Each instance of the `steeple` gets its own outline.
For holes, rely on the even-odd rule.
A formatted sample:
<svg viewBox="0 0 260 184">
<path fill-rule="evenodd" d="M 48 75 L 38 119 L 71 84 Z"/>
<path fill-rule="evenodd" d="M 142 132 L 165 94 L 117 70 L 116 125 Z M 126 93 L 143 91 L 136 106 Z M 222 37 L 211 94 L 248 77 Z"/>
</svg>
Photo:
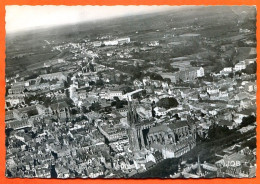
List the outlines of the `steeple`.
<svg viewBox="0 0 260 184">
<path fill-rule="evenodd" d="M 138 123 L 139 119 L 139 118 L 138 114 L 136 110 L 136 106 L 132 106 L 132 102 L 130 101 L 128 101 L 128 107 L 127 120 L 130 126 L 132 126 Z"/>
<path fill-rule="evenodd" d="M 140 135 L 140 131 L 139 134 L 137 128 L 136 130 L 136 125 L 138 121 L 138 115 L 136 111 L 136 108 L 132 106 L 132 105 L 131 101 L 128 101 L 128 107 L 127 120 L 130 127 L 129 127 L 128 131 L 128 135 L 129 139 L 130 149 L 134 152 L 139 151 L 140 149 L 139 141 L 138 140 L 138 136 Z"/>
<path fill-rule="evenodd" d="M 136 110 L 136 104 L 133 108 L 133 123 L 136 124 L 139 122 L 139 118 L 138 114 Z"/>
<path fill-rule="evenodd" d="M 200 162 L 199 155 L 198 156 L 198 162 L 197 175 L 202 176 L 202 174 Z"/>
<path fill-rule="evenodd" d="M 128 109 L 127 116 L 127 120 L 130 126 L 132 125 L 132 121 L 133 117 L 132 108 L 131 101 L 128 101 Z"/>
</svg>

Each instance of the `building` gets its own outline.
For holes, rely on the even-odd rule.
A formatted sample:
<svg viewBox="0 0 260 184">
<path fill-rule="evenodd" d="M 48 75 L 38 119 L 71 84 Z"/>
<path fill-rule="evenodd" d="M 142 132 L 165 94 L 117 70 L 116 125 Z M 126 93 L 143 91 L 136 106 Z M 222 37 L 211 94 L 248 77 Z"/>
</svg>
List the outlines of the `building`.
<svg viewBox="0 0 260 184">
<path fill-rule="evenodd" d="M 18 129 L 26 128 L 27 127 L 31 127 L 32 125 L 30 121 L 22 120 L 11 120 L 13 121 L 6 122 L 6 128 L 11 128 L 15 130 Z"/>
<path fill-rule="evenodd" d="M 248 92 L 252 92 L 257 90 L 257 88 L 256 83 L 250 82 L 249 82 L 245 84 L 245 88 Z"/>
<path fill-rule="evenodd" d="M 188 81 L 193 80 L 197 78 L 197 70 L 191 69 L 193 70 L 187 69 L 189 70 L 183 70 L 179 72 L 179 79 L 183 81 Z"/>
<path fill-rule="evenodd" d="M 130 38 L 128 37 L 124 38 L 121 38 L 117 39 L 119 45 L 125 44 L 126 43 L 130 43 Z"/>
<path fill-rule="evenodd" d="M 219 94 L 219 88 L 217 87 L 207 87 L 207 92 L 209 95 L 218 94 Z"/>
<path fill-rule="evenodd" d="M 53 104 L 50 106 L 53 113 L 54 116 L 55 114 L 58 118 L 62 119 L 65 119 L 70 117 L 70 110 L 68 104 L 65 102 L 59 102 L 54 104 Z"/>
<path fill-rule="evenodd" d="M 100 47 L 102 44 L 102 42 L 100 41 L 95 41 L 94 43 L 93 41 L 93 46 L 96 47 Z"/>
<path fill-rule="evenodd" d="M 39 115 L 52 115 L 52 112 L 49 106 L 47 109 L 46 107 L 40 104 L 37 104 L 36 107 L 37 110 Z"/>
<path fill-rule="evenodd" d="M 160 73 L 160 74 L 164 79 L 168 79 L 167 78 L 171 80 L 172 83 L 176 83 L 178 80 L 178 75 L 176 74 L 171 73 L 167 72 L 169 73 L 163 72 L 165 73 Z"/>
<path fill-rule="evenodd" d="M 205 75 L 204 70 L 201 66 L 198 70 L 197 68 L 197 77 L 203 77 Z"/>
<path fill-rule="evenodd" d="M 159 41 L 150 41 L 152 42 L 148 43 L 148 46 L 153 47 L 159 46 Z"/>
<path fill-rule="evenodd" d="M 118 41 L 116 40 L 110 40 L 112 41 L 108 40 L 110 41 L 105 41 L 103 42 L 105 46 L 113 46 L 118 45 Z"/>
<path fill-rule="evenodd" d="M 135 97 L 133 96 L 140 95 L 141 95 L 146 91 L 143 89 L 137 89 L 137 90 L 124 94 L 123 97 L 124 99 L 128 99 L 129 101 L 133 101 L 131 100 Z"/>
<path fill-rule="evenodd" d="M 25 98 L 25 94 L 10 94 L 6 97 L 5 101 L 6 99 L 6 103 L 7 107 L 12 106 L 23 103 L 25 103 L 24 96 Z"/>
<path fill-rule="evenodd" d="M 8 94 L 20 94 L 24 92 L 25 88 L 24 86 L 13 86 L 8 90 Z"/>
<path fill-rule="evenodd" d="M 123 95 L 123 92 L 121 91 L 108 91 L 107 94 L 107 98 L 109 99 L 113 99 L 115 97 L 119 97 L 117 98 L 122 99 Z"/>
<path fill-rule="evenodd" d="M 231 67 L 224 67 L 226 68 L 222 68 L 224 69 L 220 71 L 220 74 L 226 76 L 227 76 L 231 73 L 233 72 L 233 68 Z"/>
<path fill-rule="evenodd" d="M 203 77 L 205 74 L 204 68 L 202 67 L 190 67 L 192 68 L 184 69 L 183 69 L 179 71 L 172 74 L 174 76 L 170 77 L 167 77 L 165 74 L 164 77 L 167 78 L 165 77 L 170 78 L 170 80 L 174 83 L 175 83 L 181 80 L 182 81 L 191 81 L 200 77 Z"/>
<path fill-rule="evenodd" d="M 98 126 L 99 129 L 102 134 L 107 138 L 109 142 L 114 142 L 119 140 L 126 139 L 127 137 L 127 130 L 124 128 L 122 128 L 118 127 L 120 128 L 113 126 Z"/>
<path fill-rule="evenodd" d="M 245 61 L 241 61 L 235 65 L 234 70 L 235 71 L 242 71 L 240 70 L 246 69 L 246 65 Z"/>
<path fill-rule="evenodd" d="M 152 117 L 152 109 L 150 105 L 148 106 L 143 105 L 139 105 L 137 108 L 137 112 L 139 115 L 141 119 L 151 119 Z"/>
<path fill-rule="evenodd" d="M 55 79 L 67 81 L 67 77 L 64 73 L 60 72 L 56 72 L 58 73 L 53 73 L 41 75 L 40 74 L 38 78 L 46 80 L 54 80 Z"/>
</svg>

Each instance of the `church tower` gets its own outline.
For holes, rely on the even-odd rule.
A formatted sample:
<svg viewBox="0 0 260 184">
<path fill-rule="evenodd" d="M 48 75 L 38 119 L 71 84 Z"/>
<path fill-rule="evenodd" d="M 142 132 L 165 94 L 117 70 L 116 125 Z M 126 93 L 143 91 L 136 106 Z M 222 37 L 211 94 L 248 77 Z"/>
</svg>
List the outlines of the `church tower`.
<svg viewBox="0 0 260 184">
<path fill-rule="evenodd" d="M 196 174 L 200 176 L 204 175 L 202 173 L 200 162 L 199 155 L 198 157 L 198 164 L 197 173 Z"/>
<path fill-rule="evenodd" d="M 130 127 L 129 128 L 128 133 L 130 148 L 133 152 L 140 151 L 140 148 L 138 138 L 138 134 L 136 128 L 136 124 L 138 124 L 139 120 L 139 118 L 135 108 L 132 107 L 131 101 L 128 101 L 128 107 L 127 120 Z"/>
</svg>

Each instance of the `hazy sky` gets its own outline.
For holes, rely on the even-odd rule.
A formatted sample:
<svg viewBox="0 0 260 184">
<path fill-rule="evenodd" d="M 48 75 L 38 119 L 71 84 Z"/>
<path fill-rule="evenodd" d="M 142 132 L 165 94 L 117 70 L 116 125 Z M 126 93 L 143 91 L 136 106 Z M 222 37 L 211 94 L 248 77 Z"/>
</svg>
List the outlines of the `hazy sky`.
<svg viewBox="0 0 260 184">
<path fill-rule="evenodd" d="M 109 18 L 124 16 L 136 14 L 140 14 L 152 12 L 169 10 L 178 7 L 164 6 L 48 6 L 22 6 L 12 5 L 10 6 L 6 6 L 6 29 L 7 33 L 12 32 L 31 29 L 38 27 L 47 27 L 57 25 L 67 24 L 80 22 L 85 21 L 95 20 Z"/>
</svg>

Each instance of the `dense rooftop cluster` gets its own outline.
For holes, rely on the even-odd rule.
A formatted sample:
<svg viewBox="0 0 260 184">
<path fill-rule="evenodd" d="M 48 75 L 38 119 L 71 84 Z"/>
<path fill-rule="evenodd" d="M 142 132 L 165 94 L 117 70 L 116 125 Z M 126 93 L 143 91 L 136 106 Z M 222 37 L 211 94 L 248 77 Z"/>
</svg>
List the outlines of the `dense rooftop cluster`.
<svg viewBox="0 0 260 184">
<path fill-rule="evenodd" d="M 132 40 L 131 35 L 126 35 L 119 37 L 108 35 L 103 35 L 74 42 L 48 43 L 48 47 L 52 47 L 52 52 L 59 52 L 58 58 L 47 60 L 26 66 L 26 71 L 7 75 L 6 84 L 6 176 L 11 177 L 35 177 L 46 178 L 55 177 L 62 178 L 75 177 L 92 178 L 137 177 L 156 169 L 161 164 L 166 164 L 164 159 L 173 159 L 177 160 L 172 173 L 163 176 L 172 178 L 183 177 L 255 177 L 255 163 L 256 91 L 256 55 L 251 36 L 253 31 L 241 29 L 237 30 L 238 37 L 210 38 L 197 33 L 203 27 L 197 26 L 175 28 L 179 33 L 156 30 L 150 31 L 162 36 L 156 40 L 151 37 L 145 41 Z M 224 144 L 215 149 L 210 142 L 225 140 Z M 198 149 L 209 143 L 208 155 Z M 248 51 L 244 58 L 240 57 L 240 52 L 244 52 Z M 241 48 L 241 40 L 246 45 Z M 214 148 L 216 153 L 211 153 Z"/>
</svg>

